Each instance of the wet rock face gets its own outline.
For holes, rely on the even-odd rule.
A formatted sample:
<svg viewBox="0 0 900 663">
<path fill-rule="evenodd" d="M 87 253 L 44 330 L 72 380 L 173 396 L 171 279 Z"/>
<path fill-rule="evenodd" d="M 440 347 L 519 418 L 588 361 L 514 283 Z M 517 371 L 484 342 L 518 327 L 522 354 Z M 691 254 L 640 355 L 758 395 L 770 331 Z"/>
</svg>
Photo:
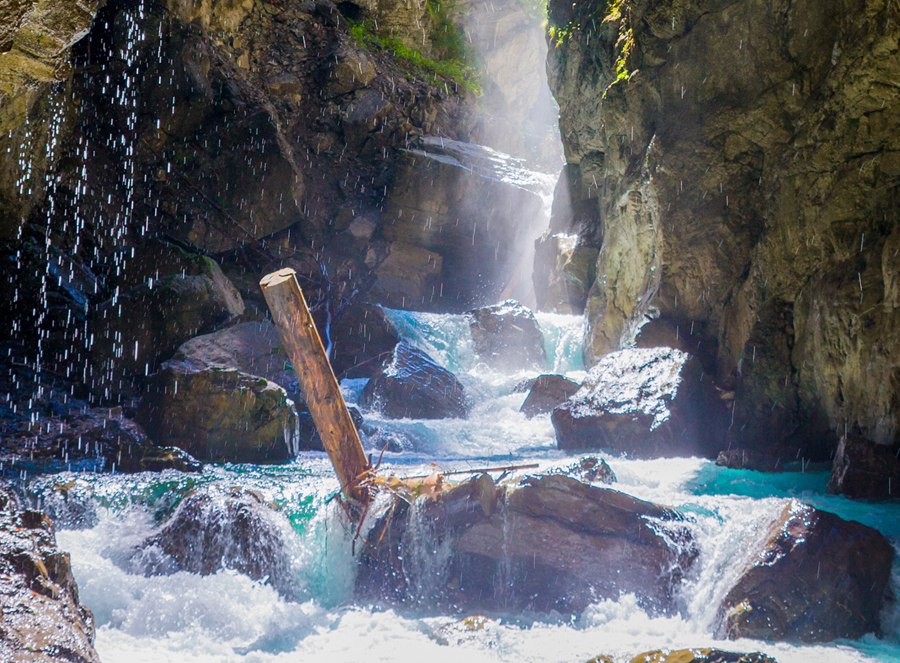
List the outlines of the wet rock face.
<svg viewBox="0 0 900 663">
<path fill-rule="evenodd" d="M 886 596 L 894 553 L 889 541 L 876 530 L 792 500 L 773 523 L 765 540 L 735 585 L 727 594 L 720 607 L 720 632 L 728 637 L 811 642 L 824 642 L 841 638 L 856 639 L 867 633 L 879 631 L 880 615 Z"/>
<path fill-rule="evenodd" d="M 672 511 L 612 490 L 592 487 L 565 476 L 556 475 L 526 479 L 515 491 L 497 487 L 485 474 L 454 487 L 435 500 L 418 500 L 410 507 L 401 502 L 374 526 L 362 555 L 356 590 L 361 597 L 422 606 L 448 606 L 458 610 L 556 610 L 565 614 L 579 613 L 593 601 L 633 591 L 650 611 L 663 613 L 672 608 L 675 588 L 696 555 L 690 536 Z"/>
<path fill-rule="evenodd" d="M 560 375 L 541 375 L 531 384 L 527 397 L 519 410 L 529 418 L 542 414 L 548 413 L 571 397 L 581 388 L 579 384 Z"/>
<path fill-rule="evenodd" d="M 541 199 L 535 192 L 543 185 L 540 176 L 527 170 L 521 161 L 482 146 L 429 136 L 401 154 L 394 186 L 389 193 L 383 217 L 383 236 L 390 242 L 419 247 L 440 257 L 440 266 L 435 272 L 436 258 L 421 253 L 419 269 L 424 273 L 434 272 L 431 281 L 424 281 L 415 289 L 402 291 L 385 282 L 374 287 L 382 302 L 390 306 L 424 310 L 462 311 L 498 299 L 517 267 L 522 247 L 542 230 L 534 225 L 540 221 Z"/>
<path fill-rule="evenodd" d="M 181 570 L 207 576 L 223 569 L 231 569 L 257 580 L 266 580 L 282 593 L 290 593 L 292 585 L 286 535 L 287 523 L 268 505 L 260 494 L 242 488 L 222 489 L 209 488 L 195 491 L 186 496 L 170 520 L 157 532 L 138 545 L 129 562 L 135 570 L 146 575 L 168 575 Z"/>
<path fill-rule="evenodd" d="M 115 279 L 116 295 L 94 308 L 88 324 L 97 338 L 89 351 L 96 381 L 108 399 L 133 393 L 145 376 L 156 371 L 163 360 L 170 358 L 181 343 L 198 334 L 210 331 L 229 322 L 244 313 L 244 304 L 241 296 L 216 262 L 208 257 L 189 252 L 173 244 L 154 240 L 143 245 L 127 271 Z"/>
<path fill-rule="evenodd" d="M 711 456 L 718 451 L 727 423 L 724 409 L 709 375 L 704 373 L 697 360 L 680 351 L 668 348 L 621 350 L 605 356 L 590 372 L 578 392 L 554 410 L 551 416 L 560 449 L 600 448 L 639 457 L 690 455 Z"/>
<path fill-rule="evenodd" d="M 653 309 L 677 325 L 697 323 L 703 347 L 712 349 L 717 381 L 736 392 L 733 434 L 740 446 L 761 448 L 800 438 L 829 455 L 846 421 L 878 444 L 897 443 L 899 331 L 896 321 L 897 227 L 895 196 L 898 174 L 897 96 L 879 82 L 898 75 L 900 24 L 890 3 L 878 1 L 852 11 L 836 0 L 779 7 L 758 0 L 742 3 L 629 0 L 619 3 L 550 1 L 550 22 L 560 42 L 547 58 L 551 85 L 560 106 L 560 127 L 572 180 L 568 184 L 574 216 L 588 221 L 575 229 L 584 245 L 601 247 L 587 304 L 587 359 L 592 364 L 630 339 L 637 324 Z M 593 208 L 593 220 L 581 210 Z"/>
<path fill-rule="evenodd" d="M 94 663 L 100 661 L 93 647 L 94 629 L 92 614 L 79 603 L 77 586 L 72 574 L 69 555 L 56 548 L 54 529 L 51 521 L 39 511 L 20 510 L 10 494 L 0 491 L 0 568 L 4 581 L 0 587 L 0 606 L 3 612 L 0 621 L 0 657 L 8 661 L 32 660 L 39 661 L 64 660 L 82 663 Z"/>
<path fill-rule="evenodd" d="M 381 211 L 395 172 L 396 153 L 421 133 L 466 138 L 470 127 L 465 91 L 423 80 L 422 72 L 385 49 L 357 44 L 343 15 L 359 9 L 351 3 L 311 2 L 144 2 L 117 0 L 106 1 L 91 27 L 94 4 L 49 1 L 0 7 L 0 248 L 0 264 L 14 277 L 0 284 L 1 298 L 17 302 L 0 334 L 5 359 L 9 342 L 17 358 L 34 365 L 38 338 L 43 339 L 41 366 L 90 392 L 91 402 L 118 402 L 140 390 L 143 380 L 187 338 L 215 330 L 238 314 L 212 274 L 188 268 L 162 273 L 170 250 L 148 239 L 158 237 L 219 262 L 250 305 L 249 316 L 259 313 L 258 277 L 275 267 L 296 266 L 310 302 L 334 312 L 372 287 L 374 270 L 386 256 Z M 6 104 L 6 63 L 17 33 L 34 16 L 43 21 L 37 37 L 67 32 L 66 12 L 84 19 L 54 55 L 53 78 L 66 80 L 50 94 L 46 84 L 14 83 L 17 106 Z M 149 265 L 157 288 L 150 289 L 146 278 L 130 279 Z M 153 328 L 148 318 L 176 326 L 178 330 Z M 73 372 L 85 362 L 90 362 L 86 377 Z M 90 26 L 90 33 L 72 46 L 76 34 Z M 15 110 L 15 122 L 6 125 L 6 110 Z"/>
<path fill-rule="evenodd" d="M 168 469 L 190 472 L 200 471 L 203 466 L 183 450 L 172 447 L 159 447 L 150 440 L 139 425 L 119 408 L 93 408 L 73 411 L 44 419 L 34 426 L 22 427 L 7 425 L 0 426 L 0 438 L 3 442 L 2 462 L 33 473 L 102 469 L 121 472 L 157 471 Z"/>
<path fill-rule="evenodd" d="M 828 492 L 844 494 L 850 497 L 869 499 L 895 499 L 900 497 L 900 460 L 897 449 L 874 444 L 870 440 L 851 434 L 842 437 L 835 454 L 832 471 L 827 488 Z"/>
<path fill-rule="evenodd" d="M 479 358 L 493 367 L 501 369 L 530 368 L 539 368 L 543 366 L 546 358 L 541 330 L 533 313 L 514 300 L 507 300 L 498 304 L 484 307 L 468 312 L 470 327 L 474 349 Z"/>
<path fill-rule="evenodd" d="M 185 360 L 164 363 L 160 372 L 151 377 L 138 412 L 138 419 L 147 431 L 148 436 L 161 446 L 176 445 L 202 461 L 249 463 L 276 463 L 290 461 L 297 453 L 297 418 L 293 405 L 283 388 L 263 378 L 230 368 L 201 368 Z"/>
<path fill-rule="evenodd" d="M 366 408 L 375 408 L 390 418 L 412 418 L 423 419 L 462 418 L 468 415 L 468 404 L 464 387 L 453 374 L 437 364 L 426 353 L 402 341 L 396 347 L 391 361 L 366 386 L 361 396 L 361 404 Z"/>
</svg>

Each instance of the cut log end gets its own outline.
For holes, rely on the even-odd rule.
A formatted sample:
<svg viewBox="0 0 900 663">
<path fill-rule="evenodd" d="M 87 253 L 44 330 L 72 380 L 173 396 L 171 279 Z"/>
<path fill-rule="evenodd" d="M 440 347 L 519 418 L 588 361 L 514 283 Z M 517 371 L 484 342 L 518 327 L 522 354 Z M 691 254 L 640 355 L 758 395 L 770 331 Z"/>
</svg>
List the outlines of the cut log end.
<svg viewBox="0 0 900 663">
<path fill-rule="evenodd" d="M 285 268 L 266 275 L 260 280 L 260 287 L 264 289 L 281 284 L 295 277 L 296 273 L 294 269 L 290 268 Z"/>
</svg>

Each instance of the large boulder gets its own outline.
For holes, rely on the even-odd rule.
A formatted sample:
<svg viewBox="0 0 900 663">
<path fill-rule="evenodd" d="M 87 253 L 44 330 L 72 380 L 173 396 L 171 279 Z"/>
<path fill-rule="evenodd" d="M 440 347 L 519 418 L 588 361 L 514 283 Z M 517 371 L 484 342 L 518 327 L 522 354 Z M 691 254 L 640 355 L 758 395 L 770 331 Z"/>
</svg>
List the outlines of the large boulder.
<svg viewBox="0 0 900 663">
<path fill-rule="evenodd" d="M 854 498 L 877 499 L 887 499 L 900 497 L 900 452 L 895 448 L 879 445 L 861 436 L 850 434 L 842 437 L 834 457 L 832 473 L 827 486 L 828 492 L 844 494 Z"/>
<path fill-rule="evenodd" d="M 726 429 L 726 413 L 712 380 L 695 358 L 681 351 L 669 348 L 623 350 L 606 355 L 592 368 L 579 391 L 552 412 L 551 417 L 560 449 L 600 448 L 639 457 L 691 455 L 711 456 L 720 448 L 722 436 Z"/>
<path fill-rule="evenodd" d="M 292 586 L 291 566 L 288 555 L 288 524 L 257 492 L 235 487 L 226 489 L 212 488 L 198 489 L 187 495 L 169 521 L 158 531 L 141 542 L 132 553 L 130 563 L 133 569 L 146 575 L 167 575 L 181 570 L 206 576 L 224 569 L 231 569 L 257 580 L 265 580 L 281 592 L 289 593 Z"/>
<path fill-rule="evenodd" d="M 697 554 L 690 535 L 676 512 L 613 490 L 590 486 L 560 474 L 528 478 L 516 487 L 497 486 L 487 475 L 480 475 L 431 498 L 422 498 L 411 506 L 401 500 L 373 526 L 361 558 L 356 588 L 359 597 L 412 605 L 449 606 L 456 610 L 515 610 L 558 611 L 565 614 L 577 614 L 592 602 L 634 592 L 647 610 L 663 613 L 673 608 L 676 587 Z"/>
<path fill-rule="evenodd" d="M 298 379 L 282 346 L 278 330 L 269 320 L 263 320 L 238 324 L 219 331 L 195 337 L 182 344 L 174 358 L 186 360 L 200 368 L 236 369 L 244 373 L 262 377 L 281 386 L 295 403 L 302 401 Z"/>
<path fill-rule="evenodd" d="M 0 575 L 4 579 L 0 586 L 0 659 L 7 661 L 42 661 L 63 660 L 81 663 L 97 663 L 99 658 L 93 646 L 94 627 L 92 614 L 79 602 L 78 590 L 72 573 L 69 554 L 57 549 L 53 524 L 40 511 L 20 510 L 10 494 L 0 491 Z"/>
<path fill-rule="evenodd" d="M 531 385 L 527 396 L 519 410 L 529 418 L 542 414 L 548 413 L 574 395 L 581 388 L 577 383 L 560 375 L 540 375 Z"/>
<path fill-rule="evenodd" d="M 514 300 L 507 300 L 498 304 L 469 311 L 470 329 L 475 351 L 479 357 L 494 367 L 502 369 L 515 368 L 541 368 L 546 360 L 542 332 L 532 312 Z"/>
<path fill-rule="evenodd" d="M 200 367 L 186 360 L 172 360 L 164 364 L 161 370 L 150 378 L 137 416 L 149 436 L 160 445 L 176 445 L 201 460 L 214 462 L 269 463 L 288 462 L 298 452 L 297 416 L 292 403 L 283 388 L 263 378 L 233 369 Z"/>
<path fill-rule="evenodd" d="M 402 341 L 395 348 L 391 361 L 366 386 L 362 393 L 360 402 L 363 407 L 376 409 L 391 418 L 436 419 L 443 418 L 462 418 L 469 414 L 465 388 L 452 373 L 437 364 L 424 352 Z"/>
<path fill-rule="evenodd" d="M 879 631 L 879 618 L 889 588 L 894 551 L 887 539 L 876 530 L 792 500 L 785 507 L 772 524 L 760 549 L 752 551 L 746 568 L 722 601 L 719 610 L 719 632 L 728 638 L 821 642 L 842 638 L 856 639 L 867 633 Z"/>
</svg>

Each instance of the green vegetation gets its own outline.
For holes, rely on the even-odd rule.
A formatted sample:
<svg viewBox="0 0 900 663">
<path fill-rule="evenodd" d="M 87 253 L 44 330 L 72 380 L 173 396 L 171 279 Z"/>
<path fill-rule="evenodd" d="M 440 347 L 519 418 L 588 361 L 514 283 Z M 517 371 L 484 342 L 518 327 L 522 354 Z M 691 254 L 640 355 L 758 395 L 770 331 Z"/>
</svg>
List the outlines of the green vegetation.
<svg viewBox="0 0 900 663">
<path fill-rule="evenodd" d="M 549 24 L 548 29 L 551 40 L 557 48 L 561 47 L 578 32 L 587 29 L 588 23 L 607 34 L 607 26 L 612 24 L 612 34 L 616 34 L 614 70 L 614 76 L 603 92 L 603 98 L 616 85 L 630 80 L 637 72 L 629 68 L 631 58 L 635 48 L 634 32 L 631 23 L 628 3 L 624 0 L 609 0 L 604 3 L 595 3 L 586 12 L 576 16 L 564 25 Z"/>
<path fill-rule="evenodd" d="M 367 20 L 359 22 L 350 21 L 350 34 L 359 44 L 367 48 L 387 51 L 396 59 L 404 61 L 413 67 L 419 75 L 432 84 L 438 84 L 443 79 L 448 79 L 476 94 L 480 93 L 480 77 L 476 69 L 467 63 L 466 59 L 459 56 L 456 39 L 446 36 L 440 49 L 436 47 L 436 51 L 441 51 L 442 59 L 434 59 L 392 37 L 386 37 L 376 34 L 373 23 Z M 454 56 L 447 57 L 450 52 Z"/>
<path fill-rule="evenodd" d="M 430 35 L 433 52 L 443 61 L 471 62 L 472 58 L 463 33 L 452 19 L 455 6 L 455 0 L 426 0 L 426 8 L 432 24 L 432 29 Z"/>
<path fill-rule="evenodd" d="M 545 21 L 547 20 L 548 12 L 548 4 L 547 0 L 517 0 L 525 9 L 528 14 L 533 17 Z"/>
</svg>

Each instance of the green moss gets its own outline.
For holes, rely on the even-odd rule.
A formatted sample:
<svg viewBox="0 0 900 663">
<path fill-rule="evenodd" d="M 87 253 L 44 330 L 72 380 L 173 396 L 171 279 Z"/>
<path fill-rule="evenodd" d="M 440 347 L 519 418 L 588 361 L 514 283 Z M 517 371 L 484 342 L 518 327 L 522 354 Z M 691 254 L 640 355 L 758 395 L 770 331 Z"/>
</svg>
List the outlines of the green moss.
<svg viewBox="0 0 900 663">
<path fill-rule="evenodd" d="M 389 53 L 396 59 L 407 63 L 424 79 L 433 84 L 439 84 L 444 79 L 448 79 L 476 94 L 480 93 L 480 77 L 476 69 L 463 60 L 458 58 L 436 59 L 429 57 L 394 38 L 380 36 L 375 33 L 373 24 L 367 20 L 360 22 L 349 22 L 351 35 L 357 43 L 367 48 L 383 50 Z"/>
<path fill-rule="evenodd" d="M 463 32 L 452 19 L 455 6 L 455 0 L 426 0 L 426 7 L 432 26 L 430 36 L 433 51 L 440 61 L 471 62 L 472 58 Z"/>
</svg>

